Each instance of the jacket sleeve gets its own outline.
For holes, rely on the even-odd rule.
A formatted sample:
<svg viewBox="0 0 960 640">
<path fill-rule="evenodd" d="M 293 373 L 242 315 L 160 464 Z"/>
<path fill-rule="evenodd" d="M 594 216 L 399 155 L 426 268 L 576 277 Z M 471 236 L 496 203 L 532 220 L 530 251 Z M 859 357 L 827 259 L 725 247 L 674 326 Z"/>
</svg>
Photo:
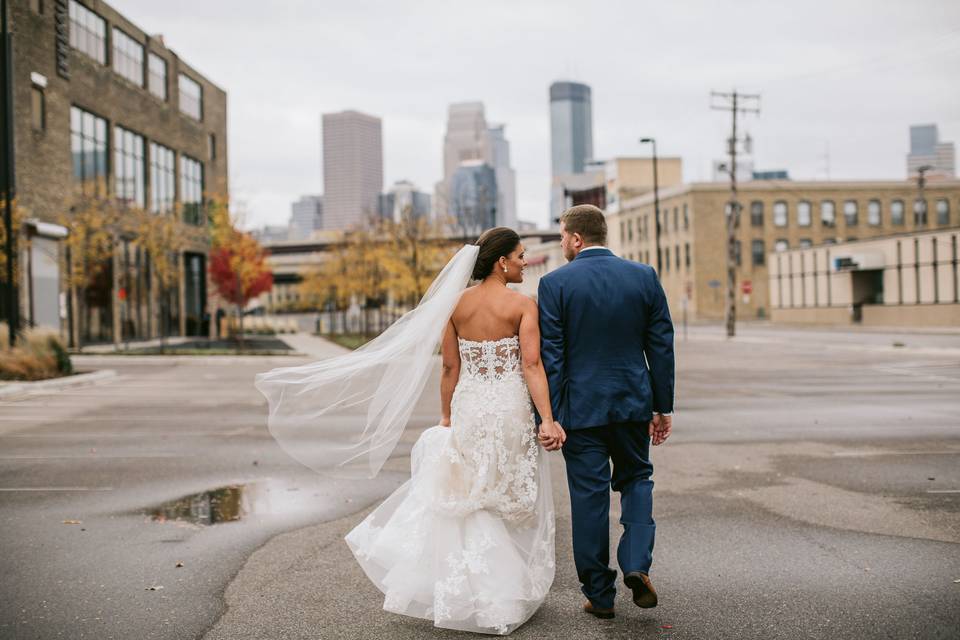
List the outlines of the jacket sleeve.
<svg viewBox="0 0 960 640">
<path fill-rule="evenodd" d="M 560 420 L 560 408 L 562 404 L 562 387 L 564 375 L 564 343 L 563 326 L 561 321 L 562 309 L 560 297 L 556 286 L 547 279 L 541 279 L 538 288 L 539 322 L 541 337 L 541 358 L 546 375 L 550 394 L 551 406 L 555 419 Z"/>
<path fill-rule="evenodd" d="M 672 413 L 674 408 L 675 363 L 674 352 L 674 329 L 665 294 L 656 274 L 652 272 L 652 294 L 647 306 L 646 336 L 644 349 L 649 368 L 653 395 L 652 404 L 653 411 L 657 413 Z"/>
</svg>

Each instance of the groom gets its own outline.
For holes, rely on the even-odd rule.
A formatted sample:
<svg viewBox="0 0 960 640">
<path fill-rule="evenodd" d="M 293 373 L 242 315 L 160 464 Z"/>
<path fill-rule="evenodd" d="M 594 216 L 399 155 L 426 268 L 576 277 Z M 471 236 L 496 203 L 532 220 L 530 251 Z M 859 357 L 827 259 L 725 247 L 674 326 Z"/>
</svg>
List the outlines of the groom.
<svg viewBox="0 0 960 640">
<path fill-rule="evenodd" d="M 601 618 L 613 618 L 616 572 L 609 567 L 609 522 L 610 488 L 620 493 L 622 534 L 616 557 L 637 607 L 656 607 L 657 596 L 649 577 L 656 528 L 652 515 L 652 468 L 648 447 L 663 443 L 671 433 L 674 389 L 673 327 L 666 300 L 656 272 L 650 266 L 621 259 L 605 247 L 607 229 L 603 211 L 592 205 L 577 205 L 564 212 L 560 219 L 561 247 L 568 264 L 542 277 L 538 288 L 542 359 L 548 379 L 553 413 L 568 434 L 562 449 L 566 465 L 571 503 L 574 559 L 586 602 L 583 610 Z"/>
</svg>

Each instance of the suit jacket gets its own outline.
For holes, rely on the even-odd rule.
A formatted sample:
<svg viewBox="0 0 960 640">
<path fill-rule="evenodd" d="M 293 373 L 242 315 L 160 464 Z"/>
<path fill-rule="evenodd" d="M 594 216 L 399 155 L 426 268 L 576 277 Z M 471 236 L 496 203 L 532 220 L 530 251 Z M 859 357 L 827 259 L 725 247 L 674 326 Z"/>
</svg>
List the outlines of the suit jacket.
<svg viewBox="0 0 960 640">
<path fill-rule="evenodd" d="M 674 389 L 674 330 L 664 292 L 653 267 L 619 258 L 606 248 L 582 252 L 570 263 L 541 278 L 538 291 L 542 359 L 548 380 L 554 417 L 568 430 L 625 422 L 649 422 L 654 412 L 668 413 L 673 411 Z"/>
</svg>

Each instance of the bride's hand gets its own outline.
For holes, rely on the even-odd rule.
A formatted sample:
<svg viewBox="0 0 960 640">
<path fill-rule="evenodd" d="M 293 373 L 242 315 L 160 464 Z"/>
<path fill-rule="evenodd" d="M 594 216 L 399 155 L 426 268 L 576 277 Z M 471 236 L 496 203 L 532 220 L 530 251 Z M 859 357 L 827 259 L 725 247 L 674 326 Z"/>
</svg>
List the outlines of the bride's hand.
<svg viewBox="0 0 960 640">
<path fill-rule="evenodd" d="M 438 423 L 439 426 L 446 427 L 450 427 L 451 425 L 450 418 L 448 417 L 444 417 L 446 418 L 441 418 L 439 422 Z"/>
<path fill-rule="evenodd" d="M 538 438 L 545 450 L 550 451 L 554 451 L 560 449 L 566 439 L 566 434 L 559 422 L 553 421 L 545 421 L 540 426 Z"/>
</svg>

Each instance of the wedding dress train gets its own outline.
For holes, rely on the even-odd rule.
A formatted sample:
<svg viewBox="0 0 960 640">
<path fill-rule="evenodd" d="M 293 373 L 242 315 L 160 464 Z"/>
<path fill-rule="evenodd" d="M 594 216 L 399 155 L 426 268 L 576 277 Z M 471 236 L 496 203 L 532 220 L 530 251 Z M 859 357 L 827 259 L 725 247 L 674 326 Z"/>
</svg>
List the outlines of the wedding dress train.
<svg viewBox="0 0 960 640">
<path fill-rule="evenodd" d="M 536 438 L 532 403 L 522 374 L 518 336 L 481 342 L 460 339 L 461 374 L 451 402 L 451 427 L 432 426 L 419 437 L 411 452 L 411 477 L 346 536 L 346 541 L 369 578 L 384 594 L 384 610 L 432 620 L 436 627 L 493 634 L 508 634 L 526 621 L 542 603 L 554 577 L 555 520 L 547 458 Z"/>
</svg>

